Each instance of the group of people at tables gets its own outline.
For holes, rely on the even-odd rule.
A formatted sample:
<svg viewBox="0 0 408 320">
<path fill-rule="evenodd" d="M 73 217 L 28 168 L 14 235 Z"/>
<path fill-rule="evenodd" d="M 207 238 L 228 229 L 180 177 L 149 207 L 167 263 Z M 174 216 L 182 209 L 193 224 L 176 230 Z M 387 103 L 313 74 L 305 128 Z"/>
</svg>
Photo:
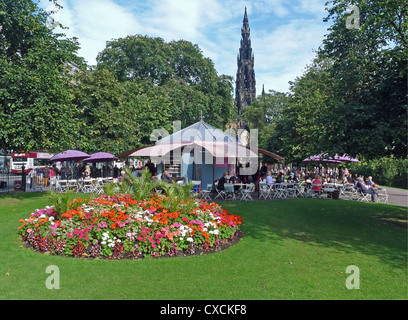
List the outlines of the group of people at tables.
<svg viewBox="0 0 408 320">
<path fill-rule="evenodd" d="M 276 179 L 272 177 L 272 172 L 267 172 L 260 175 L 259 181 L 271 186 L 277 183 L 300 183 L 299 179 L 292 171 L 286 179 L 283 172 L 278 172 Z M 235 173 L 229 177 L 226 171 L 219 180 L 215 181 L 218 182 L 217 189 L 221 191 L 225 189 L 225 183 L 240 184 L 244 183 L 245 184 L 255 183 L 258 182 L 250 179 L 247 181 L 246 177 L 240 177 Z"/>
<path fill-rule="evenodd" d="M 307 178 L 305 181 L 308 186 L 312 188 L 313 191 L 321 191 L 325 184 L 328 183 L 340 184 L 343 186 L 353 186 L 362 193 L 371 195 L 371 200 L 375 202 L 375 196 L 379 194 L 376 190 L 377 185 L 372 181 L 372 177 L 370 176 L 365 179 L 356 175 L 353 177 L 347 175 L 343 176 L 343 180 L 339 181 L 329 176 L 323 179 L 322 180 L 318 174 L 312 178 Z M 272 172 L 268 172 L 260 177 L 259 181 L 271 186 L 282 183 L 300 183 L 300 178 L 291 171 L 286 178 L 283 172 L 279 171 L 275 180 L 272 176 Z M 225 183 L 230 183 L 235 184 L 242 183 L 242 179 L 236 174 L 234 174 L 229 177 L 226 171 L 218 181 L 217 189 L 221 191 L 225 189 Z"/>
<path fill-rule="evenodd" d="M 362 177 L 358 177 L 356 176 L 352 177 L 348 176 L 344 176 L 341 182 L 344 186 L 353 186 L 362 193 L 371 195 L 372 202 L 376 201 L 375 200 L 375 196 L 379 193 L 374 189 L 377 185 L 372 181 L 372 177 L 370 176 L 365 179 Z M 330 178 L 326 181 L 323 180 L 323 183 L 320 179 L 320 176 L 317 175 L 313 180 L 306 180 L 306 183 L 312 183 L 312 191 L 320 191 L 323 187 L 325 182 L 328 183 L 337 182 Z"/>
</svg>

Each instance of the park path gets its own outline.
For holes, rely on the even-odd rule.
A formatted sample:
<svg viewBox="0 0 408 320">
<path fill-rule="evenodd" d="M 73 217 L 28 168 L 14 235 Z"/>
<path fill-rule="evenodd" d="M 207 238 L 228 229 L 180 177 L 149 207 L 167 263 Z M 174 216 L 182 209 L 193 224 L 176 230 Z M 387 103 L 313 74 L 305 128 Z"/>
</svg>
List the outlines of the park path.
<svg viewBox="0 0 408 320">
<path fill-rule="evenodd" d="M 386 187 L 387 191 L 387 192 L 389 196 L 388 200 L 390 204 L 394 204 L 402 206 L 408 208 L 408 190 Z"/>
</svg>

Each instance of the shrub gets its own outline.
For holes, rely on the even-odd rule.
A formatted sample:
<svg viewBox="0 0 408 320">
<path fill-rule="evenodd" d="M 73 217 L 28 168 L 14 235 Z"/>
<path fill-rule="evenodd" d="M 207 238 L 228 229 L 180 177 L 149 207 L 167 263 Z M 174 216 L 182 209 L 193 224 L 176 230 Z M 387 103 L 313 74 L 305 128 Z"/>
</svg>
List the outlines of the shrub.
<svg viewBox="0 0 408 320">
<path fill-rule="evenodd" d="M 373 181 L 381 185 L 403 188 L 407 189 L 408 185 L 407 176 L 408 178 L 408 159 L 402 159 L 391 157 L 384 157 L 379 159 L 367 160 L 368 161 L 363 160 L 359 163 L 353 163 L 348 166 L 351 173 L 354 174 L 363 175 L 364 177 L 371 176 L 373 177 Z"/>
</svg>

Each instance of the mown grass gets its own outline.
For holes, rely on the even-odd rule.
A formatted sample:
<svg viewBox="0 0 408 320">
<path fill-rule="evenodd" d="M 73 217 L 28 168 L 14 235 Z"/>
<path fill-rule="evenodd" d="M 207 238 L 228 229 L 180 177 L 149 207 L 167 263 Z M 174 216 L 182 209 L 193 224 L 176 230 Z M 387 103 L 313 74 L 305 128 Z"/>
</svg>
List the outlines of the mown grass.
<svg viewBox="0 0 408 320">
<path fill-rule="evenodd" d="M 80 259 L 40 254 L 24 248 L 17 233 L 19 219 L 27 217 L 33 210 L 50 204 L 48 197 L 42 193 L 0 195 L 0 299 L 169 299 L 173 300 L 218 299 L 257 300 L 272 299 L 407 299 L 407 225 L 395 224 L 392 220 L 407 221 L 407 208 L 383 204 L 320 199 L 294 199 L 277 201 L 223 202 L 222 206 L 230 212 L 245 217 L 242 229 L 245 234 L 238 244 L 224 251 L 207 255 L 186 257 L 134 260 L 98 260 Z M 47 277 L 46 268 L 50 265 L 56 265 L 60 271 L 60 289 L 48 290 L 45 284 Z M 345 269 L 350 265 L 356 265 L 360 271 L 360 289 L 346 289 L 347 274 Z"/>
</svg>

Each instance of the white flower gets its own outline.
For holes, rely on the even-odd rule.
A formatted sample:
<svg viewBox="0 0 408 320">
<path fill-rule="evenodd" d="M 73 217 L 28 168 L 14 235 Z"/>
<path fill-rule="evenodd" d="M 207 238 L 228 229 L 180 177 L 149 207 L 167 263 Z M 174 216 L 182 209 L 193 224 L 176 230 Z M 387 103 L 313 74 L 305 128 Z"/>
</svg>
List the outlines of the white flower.
<svg viewBox="0 0 408 320">
<path fill-rule="evenodd" d="M 101 244 L 105 245 L 106 243 L 106 241 L 102 241 Z"/>
<path fill-rule="evenodd" d="M 46 218 L 46 215 L 44 214 L 42 214 L 38 217 L 41 218 Z"/>
<path fill-rule="evenodd" d="M 188 237 L 186 240 L 190 242 L 193 242 L 194 241 L 192 237 Z"/>
</svg>

